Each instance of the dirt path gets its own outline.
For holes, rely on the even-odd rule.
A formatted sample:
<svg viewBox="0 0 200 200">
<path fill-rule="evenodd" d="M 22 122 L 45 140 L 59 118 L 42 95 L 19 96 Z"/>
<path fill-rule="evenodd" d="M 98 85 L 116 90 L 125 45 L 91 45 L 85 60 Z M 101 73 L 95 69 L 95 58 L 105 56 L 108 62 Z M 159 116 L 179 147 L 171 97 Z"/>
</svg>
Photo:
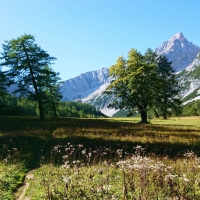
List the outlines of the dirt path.
<svg viewBox="0 0 200 200">
<path fill-rule="evenodd" d="M 34 180 L 34 170 L 30 171 L 26 174 L 26 176 L 24 181 L 24 185 L 18 189 L 17 193 L 16 194 L 17 198 L 16 196 L 16 200 L 31 200 L 31 197 L 25 197 L 26 190 L 27 190 L 30 184 L 29 182 Z"/>
</svg>

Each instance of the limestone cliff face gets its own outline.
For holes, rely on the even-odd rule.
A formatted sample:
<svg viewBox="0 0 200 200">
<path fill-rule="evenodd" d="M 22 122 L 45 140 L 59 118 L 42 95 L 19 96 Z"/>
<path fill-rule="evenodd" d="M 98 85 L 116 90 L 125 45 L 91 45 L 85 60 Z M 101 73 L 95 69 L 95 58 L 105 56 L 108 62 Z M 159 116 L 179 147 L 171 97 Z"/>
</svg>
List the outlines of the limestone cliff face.
<svg viewBox="0 0 200 200">
<path fill-rule="evenodd" d="M 112 116 L 118 110 L 108 108 L 108 103 L 112 102 L 113 96 L 109 96 L 102 93 L 106 90 L 106 88 L 110 83 L 111 79 L 108 75 L 110 70 L 106 68 L 102 68 L 102 69 L 94 71 L 84 73 L 74 78 L 64 81 L 60 86 L 60 90 L 63 96 L 63 101 L 79 101 L 81 102 L 90 104 L 96 107 L 96 109 L 101 111 L 104 114 L 108 116 Z"/>
<path fill-rule="evenodd" d="M 102 69 L 95 71 L 88 72 L 81 74 L 78 76 L 74 78 L 64 81 L 60 86 L 61 89 L 60 90 L 63 96 L 63 100 L 65 101 L 69 101 L 81 99 L 86 97 L 95 91 L 103 85 L 109 81 L 108 72 L 109 74 L 109 69 L 105 68 L 102 68 Z"/>
<path fill-rule="evenodd" d="M 200 47 L 197 46 L 190 42 L 184 37 L 183 33 L 179 32 L 173 36 L 167 41 L 163 42 L 155 51 L 157 54 L 161 54 L 166 56 L 170 62 L 171 61 L 172 61 L 172 65 L 174 68 L 176 72 L 182 71 L 183 70 L 190 65 L 200 52 Z"/>
</svg>

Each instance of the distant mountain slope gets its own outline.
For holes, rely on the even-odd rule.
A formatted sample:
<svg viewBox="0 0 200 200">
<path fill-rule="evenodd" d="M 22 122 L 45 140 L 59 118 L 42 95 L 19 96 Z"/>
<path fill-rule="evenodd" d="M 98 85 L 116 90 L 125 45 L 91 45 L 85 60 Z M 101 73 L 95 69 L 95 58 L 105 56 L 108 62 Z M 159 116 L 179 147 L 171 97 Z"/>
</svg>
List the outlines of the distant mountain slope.
<svg viewBox="0 0 200 200">
<path fill-rule="evenodd" d="M 68 80 L 60 84 L 60 90 L 63 96 L 63 101 L 79 101 L 81 102 L 90 104 L 96 107 L 96 109 L 101 111 L 104 115 L 111 116 L 117 111 L 114 109 L 107 108 L 110 101 L 111 101 L 112 97 L 108 97 L 108 96 L 103 94 L 103 93 L 106 89 L 106 88 L 110 83 L 111 79 L 108 75 L 109 73 L 109 69 L 107 68 L 103 68 L 97 71 L 87 72 L 76 77 Z"/>
<path fill-rule="evenodd" d="M 190 42 L 184 37 L 183 33 L 179 32 L 173 36 L 167 41 L 163 42 L 155 51 L 157 54 L 161 54 L 166 56 L 170 62 L 171 61 L 172 61 L 172 65 L 174 68 L 176 72 L 182 71 L 183 70 L 196 58 L 198 53 L 200 53 L 200 47 L 197 46 Z"/>
<path fill-rule="evenodd" d="M 200 53 L 193 62 L 184 70 L 177 75 L 177 78 L 182 87 L 181 93 L 182 99 L 185 103 L 185 104 L 192 101 L 192 100 L 196 100 L 200 98 Z"/>
<path fill-rule="evenodd" d="M 112 115 L 118 111 L 118 110 L 110 108 L 108 108 L 108 106 L 113 100 L 114 96 L 112 95 L 108 95 L 103 93 L 106 89 L 109 86 L 110 82 L 108 82 L 104 84 L 98 89 L 91 94 L 85 98 L 82 99 L 83 104 L 84 103 L 88 103 L 91 104 L 96 107 L 96 109 L 101 111 L 104 114 L 111 117 Z"/>
<path fill-rule="evenodd" d="M 64 81 L 60 86 L 60 90 L 63 96 L 63 100 L 65 101 L 69 101 L 81 99 L 86 97 L 98 89 L 99 89 L 100 86 L 108 82 L 109 82 L 108 74 L 110 69 L 104 68 L 101 69 L 96 71 L 87 72 L 82 74 L 74 78 Z"/>
</svg>

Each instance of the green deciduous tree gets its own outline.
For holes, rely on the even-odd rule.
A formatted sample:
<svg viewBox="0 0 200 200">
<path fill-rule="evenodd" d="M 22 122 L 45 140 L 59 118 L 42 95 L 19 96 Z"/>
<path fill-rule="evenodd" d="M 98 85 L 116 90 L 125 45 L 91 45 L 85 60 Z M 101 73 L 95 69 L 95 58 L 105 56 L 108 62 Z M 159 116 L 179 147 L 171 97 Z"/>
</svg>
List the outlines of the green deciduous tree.
<svg viewBox="0 0 200 200">
<path fill-rule="evenodd" d="M 26 34 L 16 39 L 14 39 L 7 41 L 3 45 L 3 50 L 1 58 L 2 59 L 1 66 L 5 66 L 10 69 L 6 72 L 7 78 L 8 76 L 11 84 L 16 83 L 18 87 L 16 91 L 32 100 L 37 100 L 40 113 L 40 119 L 44 119 L 44 101 L 43 97 L 45 96 L 45 92 L 44 88 L 45 80 L 44 82 L 45 77 L 49 77 L 50 71 L 46 67 L 52 64 L 55 58 L 51 56 L 39 46 L 35 42 L 35 38 L 31 35 L 26 35 Z"/>
<path fill-rule="evenodd" d="M 145 55 L 143 55 L 135 49 L 131 49 L 128 55 L 128 59 L 126 61 L 121 55 L 117 60 L 115 65 L 111 66 L 110 70 L 110 74 L 114 79 L 110 85 L 107 89 L 107 93 L 113 93 L 117 100 L 116 100 L 109 106 L 122 109 L 123 108 L 129 110 L 130 114 L 134 112 L 135 108 L 140 112 L 141 118 L 142 123 L 148 123 L 147 116 L 147 111 L 153 104 L 156 95 L 155 91 L 156 83 L 155 79 L 156 75 L 156 67 L 154 55 L 152 51 L 148 49 Z"/>
<path fill-rule="evenodd" d="M 30 100 L 25 97 L 22 97 L 18 98 L 17 106 L 18 105 L 19 107 L 22 115 L 36 115 L 37 103 L 38 102 Z"/>
<path fill-rule="evenodd" d="M 171 63 L 163 56 L 158 56 L 150 49 L 143 55 L 136 50 L 132 48 L 128 55 L 128 59 L 126 61 L 121 55 L 117 60 L 116 64 L 110 67 L 110 76 L 114 78 L 109 87 L 107 88 L 106 93 L 110 94 L 114 94 L 116 98 L 110 106 L 115 108 L 128 110 L 132 114 L 137 109 L 141 116 L 141 123 L 148 123 L 147 116 L 147 111 L 153 109 L 157 115 L 157 113 L 161 112 L 165 120 L 169 112 L 180 113 L 180 101 L 178 97 L 179 91 L 179 87 L 175 77 L 173 68 L 171 67 Z"/>
<path fill-rule="evenodd" d="M 96 110 L 95 107 L 89 104 L 85 104 L 80 102 L 60 102 L 60 104 L 58 106 L 58 115 L 62 117 L 73 117 L 88 118 L 101 117 L 105 117 L 105 115 L 101 113 L 102 112 Z"/>
</svg>

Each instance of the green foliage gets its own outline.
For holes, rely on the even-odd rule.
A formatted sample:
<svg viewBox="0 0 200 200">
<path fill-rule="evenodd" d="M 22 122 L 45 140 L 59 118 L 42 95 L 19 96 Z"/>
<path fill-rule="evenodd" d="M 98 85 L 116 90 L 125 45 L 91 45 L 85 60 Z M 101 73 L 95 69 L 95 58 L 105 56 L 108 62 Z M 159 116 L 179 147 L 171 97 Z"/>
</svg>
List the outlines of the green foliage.
<svg viewBox="0 0 200 200">
<path fill-rule="evenodd" d="M 37 102 L 35 101 L 29 100 L 28 98 L 24 97 L 16 97 L 15 95 L 7 94 L 7 95 L 3 97 L 5 98 L 1 98 L 0 105 L 0 115 L 31 115 L 35 116 L 38 114 L 36 113 L 37 107 Z"/>
<path fill-rule="evenodd" d="M 110 94 L 114 94 L 115 98 L 113 103 L 109 105 L 118 109 L 124 109 L 130 112 L 129 114 L 132 115 L 136 110 L 140 112 L 141 118 L 141 122 L 146 123 L 148 122 L 146 113 L 153 109 L 158 116 L 158 112 L 160 112 L 166 120 L 169 114 L 175 113 L 180 115 L 181 111 L 180 105 L 181 103 L 178 97 L 179 91 L 180 90 L 177 82 L 175 78 L 174 71 L 171 66 L 171 62 L 168 62 L 166 58 L 162 56 L 158 56 L 150 49 L 143 55 L 133 48 L 128 54 L 128 58 L 126 61 L 122 56 L 117 59 L 116 64 L 110 67 L 110 76 L 114 78 L 112 82 L 108 87 L 106 93 Z"/>
<path fill-rule="evenodd" d="M 188 116 L 200 116 L 200 100 L 196 100 L 198 101 L 193 101 L 183 106 L 183 115 Z"/>
<path fill-rule="evenodd" d="M 106 117 L 101 112 L 96 110 L 94 106 L 87 104 L 86 104 L 79 102 L 60 102 L 60 104 L 58 106 L 58 116 L 63 117 L 74 117 L 83 118 L 87 118 Z"/>
<path fill-rule="evenodd" d="M 17 101 L 17 97 L 13 95 L 9 94 L 5 94 L 5 95 L 0 96 L 0 115 L 19 115 L 21 113 L 20 108 L 18 105 Z"/>
<path fill-rule="evenodd" d="M 35 101 L 30 100 L 25 97 L 22 97 L 18 98 L 17 106 L 18 105 L 20 109 L 20 113 L 18 114 L 27 115 L 31 115 L 35 116 L 38 114 L 36 113 L 37 107 L 37 102 Z"/>
<path fill-rule="evenodd" d="M 16 192 L 16 188 L 22 185 L 24 180 L 25 172 L 24 167 L 23 165 L 19 163 L 15 164 L 10 163 L 6 163 L 6 161 L 4 161 L 4 162 L 0 164 L 0 175 L 1 173 L 0 180 L 0 199 L 13 200 L 14 200 L 13 193 Z"/>
<path fill-rule="evenodd" d="M 17 97 L 13 95 L 8 94 L 0 99 L 0 115 L 24 115 L 37 116 L 39 115 L 38 106 L 37 102 L 29 99 L 25 97 Z M 55 99 L 52 100 L 56 103 L 57 111 L 57 115 L 60 117 L 72 117 L 83 118 L 87 118 L 106 117 L 101 112 L 96 110 L 97 109 L 93 106 L 88 104 L 84 104 L 80 102 L 62 102 Z M 52 101 L 47 101 L 45 105 L 45 115 L 53 117 L 55 114 L 54 110 L 52 108 Z"/>
<path fill-rule="evenodd" d="M 26 34 L 16 39 L 14 39 L 7 41 L 3 45 L 3 51 L 1 59 L 2 61 L 0 65 L 4 66 L 10 69 L 5 73 L 11 84 L 16 84 L 19 88 L 14 92 L 20 92 L 20 95 L 25 96 L 31 100 L 34 100 L 38 102 L 38 106 L 40 113 L 40 119 L 44 119 L 44 108 L 43 102 L 46 98 L 44 100 L 45 94 L 45 89 L 54 83 L 48 82 L 52 80 L 49 77 L 53 74 L 58 75 L 47 66 L 51 65 L 55 58 L 50 56 L 50 55 L 35 43 L 35 38 L 31 35 L 26 35 Z"/>
<path fill-rule="evenodd" d="M 169 116 L 173 113 L 179 115 L 180 115 L 181 111 L 181 101 L 179 100 L 179 96 L 180 88 L 177 80 L 175 77 L 175 72 L 171 65 L 172 63 L 168 61 L 166 57 L 164 56 L 159 56 L 157 59 L 158 64 L 157 67 L 157 85 L 155 89 L 157 90 L 157 95 L 155 99 L 154 109 L 157 114 L 161 113 L 164 119 L 167 119 L 167 116 Z"/>
<path fill-rule="evenodd" d="M 52 69 L 47 66 L 46 65 L 45 70 L 49 72 L 43 77 L 42 76 L 43 85 L 42 83 L 43 95 L 43 100 L 45 107 L 46 108 L 50 109 L 54 114 L 55 117 L 57 117 L 57 106 L 62 97 L 62 96 L 60 93 L 60 88 L 59 84 L 60 78 L 58 77 L 59 73 L 54 72 L 53 69 Z"/>
<path fill-rule="evenodd" d="M 1 67 L 0 69 L 0 98 L 1 98 L 7 94 L 6 89 L 6 84 L 7 82 L 5 74 L 1 71 Z"/>
<path fill-rule="evenodd" d="M 5 96 L 1 96 L 0 99 L 0 105 L 6 106 L 10 107 L 17 106 L 17 97 L 15 95 L 7 94 Z"/>
<path fill-rule="evenodd" d="M 131 114 L 135 112 L 135 107 L 140 112 L 141 116 L 141 120 L 143 123 L 147 123 L 147 110 L 152 106 L 156 95 L 155 91 L 156 83 L 155 79 L 156 75 L 156 70 L 155 55 L 149 48 L 144 56 L 135 49 L 131 49 L 128 55 L 128 59 L 126 61 L 122 56 L 117 59 L 116 65 L 111 66 L 110 70 L 110 74 L 114 79 L 114 80 L 107 89 L 107 93 L 112 94 L 116 97 L 115 101 L 109 106 L 121 109 L 129 110 Z"/>
</svg>

